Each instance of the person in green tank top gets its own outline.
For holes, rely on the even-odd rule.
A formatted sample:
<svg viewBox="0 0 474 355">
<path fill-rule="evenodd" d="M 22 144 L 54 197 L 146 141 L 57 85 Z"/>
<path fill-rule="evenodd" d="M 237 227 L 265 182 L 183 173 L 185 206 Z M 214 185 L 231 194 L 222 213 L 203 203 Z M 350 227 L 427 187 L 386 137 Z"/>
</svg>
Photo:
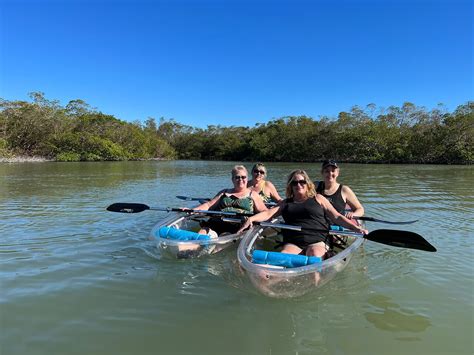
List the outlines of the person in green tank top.
<svg viewBox="0 0 474 355">
<path fill-rule="evenodd" d="M 283 200 L 280 196 L 274 185 L 269 181 L 265 179 L 267 175 L 267 170 L 263 163 L 256 163 L 252 169 L 252 180 L 248 181 L 247 187 L 259 194 L 262 199 L 265 203 L 272 202 L 280 203 Z"/>
<path fill-rule="evenodd" d="M 268 210 L 259 194 L 247 187 L 248 174 L 246 168 L 241 165 L 236 165 L 232 170 L 231 176 L 234 188 L 221 190 L 213 199 L 194 208 L 196 210 L 209 210 L 245 213 L 252 214 Z M 219 235 L 223 233 L 234 233 L 238 231 L 241 225 L 237 223 L 224 222 L 219 218 L 211 218 L 202 224 L 202 228 L 198 233 L 205 234 L 212 234 L 212 230 Z"/>
</svg>

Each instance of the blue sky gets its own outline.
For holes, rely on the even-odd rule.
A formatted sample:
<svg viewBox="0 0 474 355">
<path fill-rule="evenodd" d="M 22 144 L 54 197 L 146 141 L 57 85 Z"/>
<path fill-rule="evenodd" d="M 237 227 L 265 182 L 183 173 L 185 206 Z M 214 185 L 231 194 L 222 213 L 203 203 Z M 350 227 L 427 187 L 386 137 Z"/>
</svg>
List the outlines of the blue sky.
<svg viewBox="0 0 474 355">
<path fill-rule="evenodd" d="M 101 111 L 129 121 L 163 117 L 197 127 L 220 124 L 250 126 L 288 115 L 333 116 L 354 106 L 375 103 L 378 107 L 399 106 L 408 101 L 430 109 L 443 102 L 449 111 L 473 98 L 473 9 L 471 0 L 458 0 L 298 1 L 231 0 L 119 1 L 42 1 L 2 0 L 0 26 L 0 97 L 10 100 L 26 100 L 28 91 L 43 91 L 48 99 L 58 99 L 64 106 L 70 100 L 80 98 Z"/>
</svg>

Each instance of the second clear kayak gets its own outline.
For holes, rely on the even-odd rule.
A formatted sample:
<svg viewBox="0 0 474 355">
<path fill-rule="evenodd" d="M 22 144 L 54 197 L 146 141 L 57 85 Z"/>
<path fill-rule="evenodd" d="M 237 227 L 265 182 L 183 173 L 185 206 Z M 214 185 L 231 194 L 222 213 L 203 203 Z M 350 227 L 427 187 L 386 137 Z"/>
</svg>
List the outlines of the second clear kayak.
<svg viewBox="0 0 474 355">
<path fill-rule="evenodd" d="M 277 298 L 288 298 L 302 296 L 322 286 L 332 279 L 347 266 L 355 252 L 364 242 L 363 236 L 353 232 L 337 231 L 331 232 L 334 239 L 334 255 L 324 260 L 314 257 L 308 257 L 301 255 L 284 254 L 277 251 L 281 237 L 276 228 L 259 226 L 251 229 L 245 234 L 239 246 L 237 253 L 238 262 L 241 270 L 259 292 L 267 296 Z"/>
<path fill-rule="evenodd" d="M 200 228 L 200 221 L 207 217 L 196 215 L 191 215 L 184 213 L 173 213 L 155 225 L 152 230 L 150 235 L 150 239 L 156 242 L 158 248 L 163 255 L 168 257 L 180 259 L 199 258 L 214 254 L 236 245 L 243 236 L 243 234 L 229 234 L 216 237 L 196 233 Z"/>
</svg>

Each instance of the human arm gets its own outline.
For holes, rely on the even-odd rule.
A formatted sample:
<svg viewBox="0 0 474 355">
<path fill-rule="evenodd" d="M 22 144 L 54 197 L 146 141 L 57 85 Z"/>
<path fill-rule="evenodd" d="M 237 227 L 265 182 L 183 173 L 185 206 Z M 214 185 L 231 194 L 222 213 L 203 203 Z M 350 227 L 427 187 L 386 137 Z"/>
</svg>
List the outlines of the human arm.
<svg viewBox="0 0 474 355">
<path fill-rule="evenodd" d="M 259 213 L 252 216 L 248 218 L 242 226 L 237 233 L 240 233 L 253 225 L 254 222 L 259 222 L 266 221 L 272 218 L 272 217 L 276 217 L 280 215 L 282 206 L 281 205 L 276 207 L 275 207 Z"/>
<path fill-rule="evenodd" d="M 278 203 L 282 201 L 283 200 L 276 189 L 274 185 L 274 184 L 269 181 L 266 181 L 265 184 L 265 189 L 268 191 L 264 191 L 266 195 L 271 197 L 274 201 Z"/>
<path fill-rule="evenodd" d="M 258 193 L 251 192 L 251 196 L 254 203 L 254 211 L 259 212 L 265 211 L 268 210 L 268 209 L 262 199 Z"/>
<path fill-rule="evenodd" d="M 224 194 L 226 190 L 221 190 L 214 198 L 198 206 L 193 208 L 195 210 L 210 210 L 215 206 L 222 195 L 223 194 Z"/>
<path fill-rule="evenodd" d="M 331 221 L 336 224 L 349 229 L 353 231 L 362 233 L 367 235 L 368 231 L 354 224 L 347 218 L 338 212 L 336 210 L 328 200 L 324 196 L 317 194 L 315 198 L 318 203 L 320 204 Z"/>
<path fill-rule="evenodd" d="M 342 196 L 350 207 L 351 209 L 352 210 L 346 213 L 346 217 L 350 219 L 354 216 L 363 216 L 365 211 L 362 205 L 359 201 L 355 194 L 348 186 L 344 185 L 342 189 Z"/>
</svg>

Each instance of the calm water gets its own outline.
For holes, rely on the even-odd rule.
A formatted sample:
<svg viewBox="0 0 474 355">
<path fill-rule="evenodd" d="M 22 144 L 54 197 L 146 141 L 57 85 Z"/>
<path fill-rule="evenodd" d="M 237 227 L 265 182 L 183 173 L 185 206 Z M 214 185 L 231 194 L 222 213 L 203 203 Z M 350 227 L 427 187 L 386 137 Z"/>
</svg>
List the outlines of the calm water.
<svg viewBox="0 0 474 355">
<path fill-rule="evenodd" d="M 365 206 L 368 216 L 395 220 L 420 219 L 417 224 L 400 227 L 421 234 L 439 249 L 437 253 L 428 253 L 367 242 L 344 272 L 318 292 L 298 299 L 274 300 L 254 293 L 244 281 L 229 276 L 225 266 L 235 257 L 232 251 L 208 260 L 176 261 L 161 259 L 155 247 L 147 238 L 150 228 L 167 213 L 148 211 L 134 215 L 105 212 L 105 207 L 114 202 L 138 202 L 160 207 L 190 206 L 185 202 L 177 200 L 175 195 L 210 196 L 222 188 L 231 186 L 230 170 L 234 163 L 179 161 L 175 162 L 51 163 L 0 164 L 0 327 L 0 354 L 224 354 L 473 354 L 474 348 L 472 337 L 474 318 L 474 225 L 474 167 L 455 166 L 342 165 L 340 180 L 352 186 Z M 318 178 L 319 164 L 268 164 L 270 178 L 282 194 L 286 175 L 294 168 L 302 167 Z M 388 225 L 371 223 L 369 229 L 392 228 Z"/>
</svg>

